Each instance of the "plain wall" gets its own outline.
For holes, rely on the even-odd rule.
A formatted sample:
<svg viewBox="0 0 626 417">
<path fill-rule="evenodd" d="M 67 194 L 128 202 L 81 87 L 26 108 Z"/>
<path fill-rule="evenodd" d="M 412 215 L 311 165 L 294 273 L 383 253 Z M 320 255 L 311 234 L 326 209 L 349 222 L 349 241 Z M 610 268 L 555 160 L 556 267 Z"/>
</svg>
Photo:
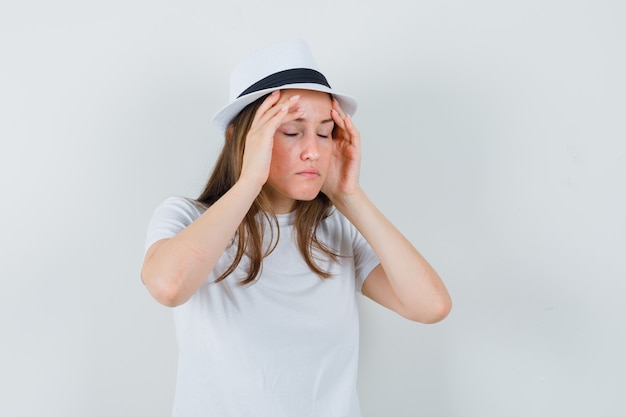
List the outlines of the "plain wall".
<svg viewBox="0 0 626 417">
<path fill-rule="evenodd" d="M 490 1 L 324 0 L 309 3 L 280 1 L 180 1 L 115 0 L 95 2 L 0 1 L 0 181 L 2 193 L 0 224 L 0 416 L 98 417 L 103 416 L 169 416 L 173 395 L 177 355 L 170 310 L 153 301 L 139 280 L 146 226 L 153 209 L 169 195 L 198 195 L 222 143 L 209 124 L 212 114 L 227 102 L 228 77 L 232 66 L 251 51 L 274 41 L 299 37 L 307 39 L 332 86 L 358 98 L 360 107 L 354 119 L 363 136 L 362 185 L 371 198 L 439 270 L 453 297 L 454 308 L 447 320 L 435 325 L 413 324 L 362 298 L 362 344 L 359 386 L 364 417 L 625 416 L 626 290 L 626 7 L 623 1 Z"/>
</svg>

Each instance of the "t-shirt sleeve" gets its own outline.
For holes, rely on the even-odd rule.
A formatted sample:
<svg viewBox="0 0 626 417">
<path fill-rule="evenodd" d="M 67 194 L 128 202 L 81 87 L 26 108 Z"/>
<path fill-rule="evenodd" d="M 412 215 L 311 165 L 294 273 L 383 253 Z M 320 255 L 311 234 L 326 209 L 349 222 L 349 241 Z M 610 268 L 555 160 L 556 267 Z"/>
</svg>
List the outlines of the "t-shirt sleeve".
<svg viewBox="0 0 626 417">
<path fill-rule="evenodd" d="M 147 234 L 144 248 L 146 252 L 151 245 L 160 240 L 173 237 L 197 219 L 201 215 L 204 210 L 195 201 L 180 197 L 170 197 L 160 204 L 154 211 L 148 226 Z"/>
<path fill-rule="evenodd" d="M 380 264 L 380 262 L 370 245 L 357 229 L 352 224 L 353 234 L 353 252 L 355 267 L 356 288 L 361 292 L 362 286 L 367 277 L 374 268 Z"/>
</svg>

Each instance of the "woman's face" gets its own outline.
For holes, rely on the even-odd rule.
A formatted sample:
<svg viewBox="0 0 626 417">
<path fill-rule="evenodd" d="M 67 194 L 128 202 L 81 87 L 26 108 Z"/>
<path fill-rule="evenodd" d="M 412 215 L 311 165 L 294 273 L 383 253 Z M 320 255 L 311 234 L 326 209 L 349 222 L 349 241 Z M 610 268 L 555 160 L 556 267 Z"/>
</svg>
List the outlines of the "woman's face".
<svg viewBox="0 0 626 417">
<path fill-rule="evenodd" d="M 334 125 L 331 115 L 331 97 L 326 93 L 308 90 L 283 90 L 280 94 L 284 97 L 299 95 L 298 107 L 304 110 L 301 117 L 280 126 L 275 133 L 269 176 L 264 188 L 276 213 L 287 213 L 293 210 L 296 200 L 308 201 L 314 199 L 322 188 L 331 159 L 333 147 L 332 132 Z"/>
</svg>

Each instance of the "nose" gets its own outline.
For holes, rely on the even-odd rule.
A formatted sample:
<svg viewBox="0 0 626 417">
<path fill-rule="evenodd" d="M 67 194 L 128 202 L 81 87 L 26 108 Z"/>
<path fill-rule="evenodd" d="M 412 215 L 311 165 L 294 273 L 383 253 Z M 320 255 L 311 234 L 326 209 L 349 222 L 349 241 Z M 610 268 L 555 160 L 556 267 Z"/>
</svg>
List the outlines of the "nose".
<svg viewBox="0 0 626 417">
<path fill-rule="evenodd" d="M 317 141 L 316 135 L 310 133 L 306 135 L 303 141 L 304 145 L 301 155 L 302 160 L 307 160 L 316 161 L 320 158 L 319 149 L 319 145 Z"/>
</svg>

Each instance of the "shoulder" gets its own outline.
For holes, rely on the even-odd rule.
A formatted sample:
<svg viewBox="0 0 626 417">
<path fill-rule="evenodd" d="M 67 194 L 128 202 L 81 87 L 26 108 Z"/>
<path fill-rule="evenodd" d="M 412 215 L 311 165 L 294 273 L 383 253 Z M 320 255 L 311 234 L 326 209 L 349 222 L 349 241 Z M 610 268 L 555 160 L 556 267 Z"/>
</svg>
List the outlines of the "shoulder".
<svg viewBox="0 0 626 417">
<path fill-rule="evenodd" d="M 343 247 L 346 245 L 354 247 L 360 245 L 363 239 L 361 235 L 354 225 L 338 210 L 334 207 L 332 207 L 327 217 L 322 220 L 318 226 L 317 234 L 324 241 L 330 244 L 331 247 Z"/>
<path fill-rule="evenodd" d="M 353 238 L 358 232 L 349 220 L 338 210 L 334 207 L 331 207 L 329 213 L 322 221 L 320 225 L 325 232 L 332 233 L 340 233 L 346 237 L 350 237 Z"/>
<path fill-rule="evenodd" d="M 354 264 L 354 272 L 359 290 L 368 275 L 380 262 L 370 245 L 354 225 L 337 209 L 333 207 L 330 213 L 320 224 L 323 228 L 323 233 L 325 238 L 329 239 L 330 247 L 338 251 L 341 255 L 351 257 Z"/>
<path fill-rule="evenodd" d="M 154 211 L 154 215 L 179 218 L 182 220 L 187 219 L 192 222 L 206 210 L 205 206 L 197 201 L 189 198 L 178 196 L 173 196 L 164 200 Z"/>
<path fill-rule="evenodd" d="M 159 240 L 172 237 L 195 221 L 206 209 L 202 204 L 192 199 L 176 196 L 178 197 L 169 197 L 156 207 L 149 222 L 145 247 L 148 248 L 155 242 Z"/>
</svg>

